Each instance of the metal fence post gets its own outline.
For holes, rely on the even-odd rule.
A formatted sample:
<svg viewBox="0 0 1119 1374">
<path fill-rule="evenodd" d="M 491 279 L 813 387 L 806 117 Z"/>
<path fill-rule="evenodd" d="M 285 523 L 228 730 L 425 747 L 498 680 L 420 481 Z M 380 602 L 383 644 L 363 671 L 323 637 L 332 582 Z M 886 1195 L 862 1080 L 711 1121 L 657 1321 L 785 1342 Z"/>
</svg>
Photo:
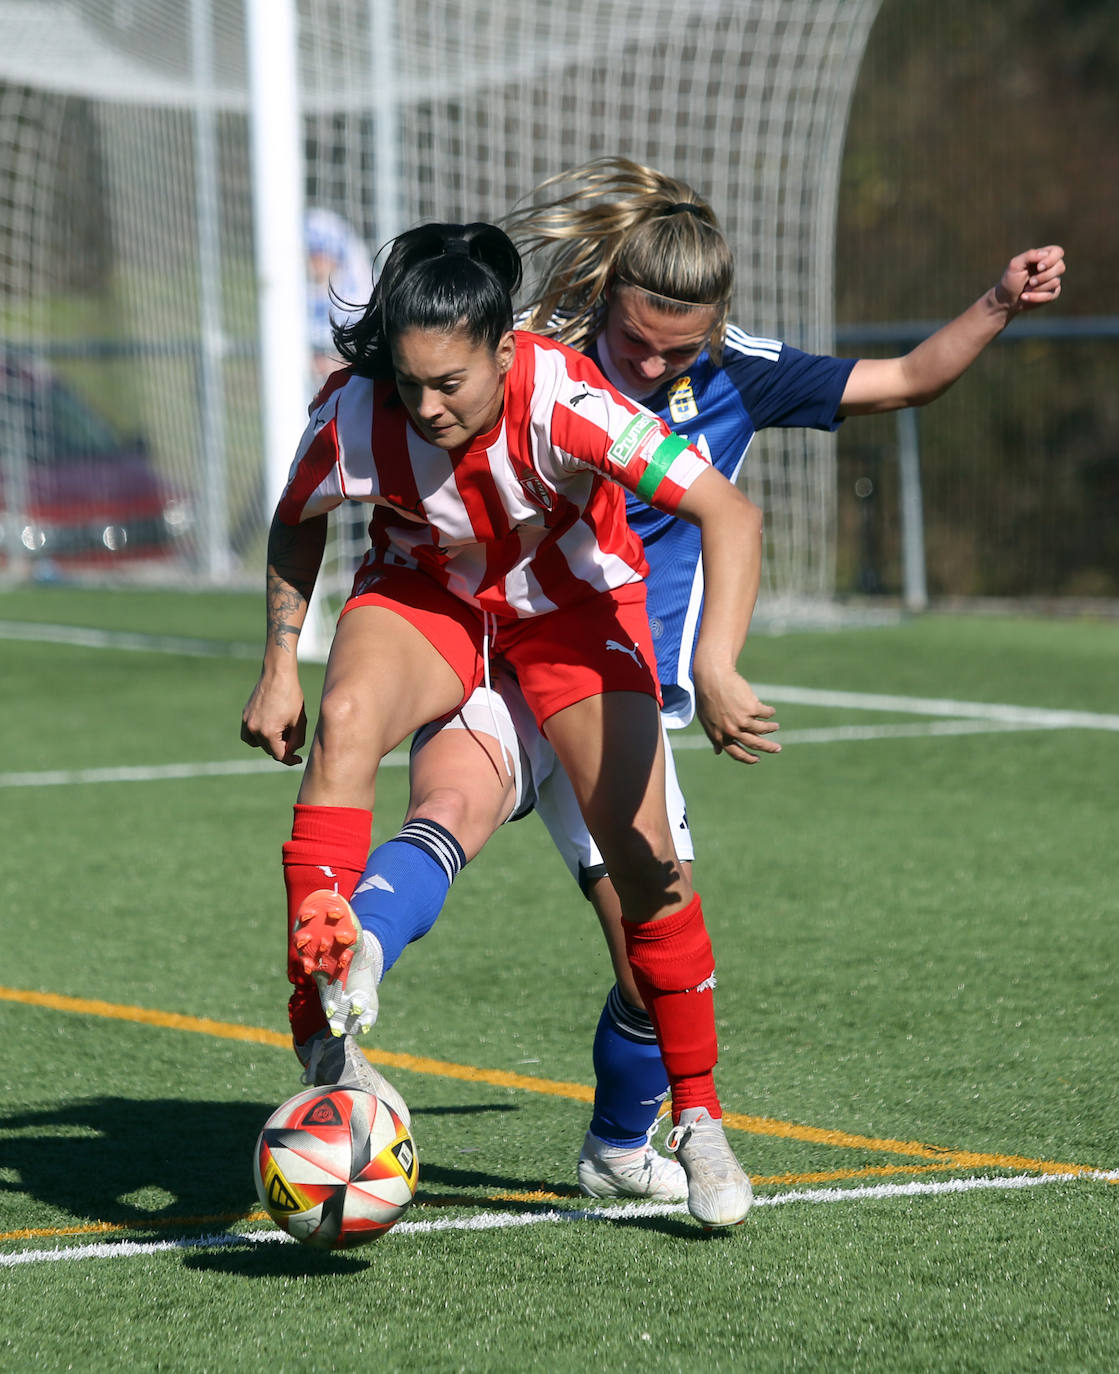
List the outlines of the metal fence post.
<svg viewBox="0 0 1119 1374">
<path fill-rule="evenodd" d="M 202 569 L 209 581 L 220 584 L 228 578 L 232 564 L 229 533 L 224 364 L 226 348 L 221 295 L 222 251 L 220 224 L 220 190 L 219 159 L 215 126 L 212 16 L 210 0 L 191 0 L 192 61 L 196 95 L 193 113 L 195 174 L 195 209 L 198 238 L 200 340 L 198 388 L 202 443 L 200 508 L 204 511 Z"/>
<path fill-rule="evenodd" d="M 899 474 L 899 506 L 902 546 L 903 598 L 906 610 L 923 611 L 928 606 L 917 412 L 914 408 L 908 407 L 897 411 L 898 468 Z"/>
</svg>

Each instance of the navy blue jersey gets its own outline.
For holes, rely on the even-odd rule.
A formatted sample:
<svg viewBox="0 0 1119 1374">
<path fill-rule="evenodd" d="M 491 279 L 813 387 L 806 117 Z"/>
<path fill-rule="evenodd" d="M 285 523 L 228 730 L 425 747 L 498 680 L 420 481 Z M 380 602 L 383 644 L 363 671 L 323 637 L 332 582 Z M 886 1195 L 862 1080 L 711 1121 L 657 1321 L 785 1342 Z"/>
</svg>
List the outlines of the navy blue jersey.
<svg viewBox="0 0 1119 1374">
<path fill-rule="evenodd" d="M 838 426 L 837 410 L 855 360 L 808 354 L 775 340 L 753 337 L 733 326 L 729 328 L 721 367 L 705 351 L 687 371 L 640 401 L 663 418 L 676 432 L 686 436 L 732 482 L 736 480 L 754 433 L 768 427 L 802 427 L 834 431 Z M 658 663 L 666 724 L 678 728 L 689 723 L 695 713 L 691 666 L 702 603 L 701 537 L 697 527 L 684 520 L 655 510 L 627 494 L 627 518 L 643 540 L 650 570 L 647 580 L 649 614 Z M 588 352 L 599 361 L 594 345 Z"/>
</svg>

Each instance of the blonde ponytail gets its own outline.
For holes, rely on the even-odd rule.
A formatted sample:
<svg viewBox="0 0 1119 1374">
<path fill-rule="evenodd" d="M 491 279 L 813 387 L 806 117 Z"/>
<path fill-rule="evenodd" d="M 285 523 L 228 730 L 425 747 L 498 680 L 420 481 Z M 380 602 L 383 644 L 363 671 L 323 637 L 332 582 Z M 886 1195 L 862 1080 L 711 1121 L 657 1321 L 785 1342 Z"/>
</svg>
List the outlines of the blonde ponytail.
<svg viewBox="0 0 1119 1374">
<path fill-rule="evenodd" d="M 525 328 L 557 337 L 575 348 L 585 348 L 601 330 L 609 287 L 615 283 L 633 286 L 657 298 L 657 305 L 670 313 L 684 314 L 697 307 L 715 306 L 720 314 L 709 345 L 716 360 L 720 356 L 733 280 L 733 257 L 712 208 L 685 183 L 625 158 L 602 158 L 559 174 L 542 183 L 502 223 L 524 255 L 532 286 Z"/>
</svg>

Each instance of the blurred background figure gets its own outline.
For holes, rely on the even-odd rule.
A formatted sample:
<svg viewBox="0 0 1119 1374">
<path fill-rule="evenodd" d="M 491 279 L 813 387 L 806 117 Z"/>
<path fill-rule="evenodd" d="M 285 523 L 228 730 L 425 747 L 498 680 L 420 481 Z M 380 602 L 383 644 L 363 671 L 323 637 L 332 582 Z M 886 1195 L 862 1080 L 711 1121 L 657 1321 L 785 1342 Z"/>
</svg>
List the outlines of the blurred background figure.
<svg viewBox="0 0 1119 1374">
<path fill-rule="evenodd" d="M 317 392 L 328 375 L 340 365 L 332 340 L 332 326 L 360 316 L 368 299 L 372 281 L 372 258 L 367 245 L 343 217 L 325 208 L 311 207 L 305 215 L 305 239 L 307 259 L 307 289 L 311 359 L 311 391 Z"/>
</svg>

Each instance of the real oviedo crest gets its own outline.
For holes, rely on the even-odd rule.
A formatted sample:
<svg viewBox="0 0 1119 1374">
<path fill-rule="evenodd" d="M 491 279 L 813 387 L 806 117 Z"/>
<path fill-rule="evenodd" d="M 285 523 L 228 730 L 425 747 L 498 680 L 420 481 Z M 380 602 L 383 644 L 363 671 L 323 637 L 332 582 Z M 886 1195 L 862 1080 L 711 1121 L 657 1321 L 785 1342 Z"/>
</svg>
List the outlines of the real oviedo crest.
<svg viewBox="0 0 1119 1374">
<path fill-rule="evenodd" d="M 690 377 L 686 375 L 675 380 L 668 389 L 670 413 L 673 422 L 680 423 L 697 416 L 699 412 Z"/>
</svg>

